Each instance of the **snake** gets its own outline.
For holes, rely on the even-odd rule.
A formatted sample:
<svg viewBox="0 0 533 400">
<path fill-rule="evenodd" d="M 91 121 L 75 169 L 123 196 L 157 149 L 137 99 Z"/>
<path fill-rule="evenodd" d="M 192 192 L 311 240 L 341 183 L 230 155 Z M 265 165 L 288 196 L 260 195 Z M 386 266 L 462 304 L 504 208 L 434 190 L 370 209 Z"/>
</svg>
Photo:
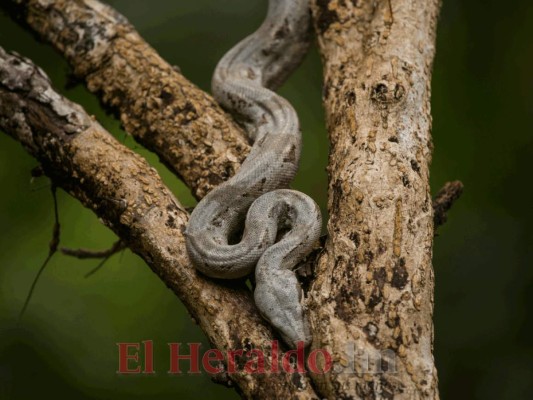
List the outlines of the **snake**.
<svg viewBox="0 0 533 400">
<path fill-rule="evenodd" d="M 294 349 L 300 343 L 308 346 L 312 339 L 310 324 L 305 314 L 304 297 L 294 268 L 309 254 L 320 235 L 322 223 L 320 210 L 315 201 L 305 194 L 288 188 L 298 169 L 302 143 L 300 125 L 296 111 L 287 100 L 274 92 L 300 64 L 309 47 L 311 32 L 311 19 L 308 0 L 269 0 L 267 15 L 260 27 L 228 51 L 217 64 L 212 79 L 212 94 L 219 104 L 234 116 L 236 120 L 244 129 L 252 145 L 249 154 L 233 176 L 209 192 L 196 206 L 192 212 L 185 232 L 186 249 L 196 269 L 208 277 L 219 279 L 240 279 L 255 273 L 254 301 L 261 315 L 278 332 L 285 343 Z"/>
</svg>

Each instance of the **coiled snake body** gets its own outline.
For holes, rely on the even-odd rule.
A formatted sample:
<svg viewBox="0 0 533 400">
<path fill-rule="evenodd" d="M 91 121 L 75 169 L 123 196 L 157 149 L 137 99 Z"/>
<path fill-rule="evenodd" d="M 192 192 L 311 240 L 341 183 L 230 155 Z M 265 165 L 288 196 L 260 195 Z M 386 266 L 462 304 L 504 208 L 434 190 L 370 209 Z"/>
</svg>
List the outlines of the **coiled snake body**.
<svg viewBox="0 0 533 400">
<path fill-rule="evenodd" d="M 310 17 L 307 0 L 270 0 L 267 17 L 259 29 L 231 49 L 218 63 L 212 81 L 214 96 L 222 106 L 236 115 L 242 123 L 254 144 L 247 158 L 233 177 L 210 192 L 195 208 L 186 231 L 186 243 L 188 252 L 198 270 L 210 277 L 226 279 L 245 277 L 255 269 L 256 287 L 254 293 L 255 302 L 262 315 L 278 330 L 286 343 L 294 347 L 300 340 L 308 345 L 311 339 L 309 326 L 301 303 L 301 289 L 293 269 L 299 261 L 307 255 L 320 234 L 321 224 L 320 210 L 314 201 L 304 194 L 287 188 L 297 171 L 301 147 L 301 137 L 299 123 L 296 113 L 288 101 L 273 92 L 299 64 L 308 48 Z"/>
</svg>

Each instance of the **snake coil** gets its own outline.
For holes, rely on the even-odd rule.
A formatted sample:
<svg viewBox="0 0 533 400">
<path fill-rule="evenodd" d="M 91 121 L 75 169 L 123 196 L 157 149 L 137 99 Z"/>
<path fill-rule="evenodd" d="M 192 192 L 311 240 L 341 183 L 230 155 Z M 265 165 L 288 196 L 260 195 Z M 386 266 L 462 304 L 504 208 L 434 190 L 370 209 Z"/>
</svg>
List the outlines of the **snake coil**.
<svg viewBox="0 0 533 400">
<path fill-rule="evenodd" d="M 320 209 L 308 195 L 287 188 L 297 172 L 301 148 L 301 136 L 298 118 L 295 111 L 288 101 L 273 92 L 300 63 L 308 48 L 310 39 L 310 16 L 307 0 L 270 0 L 266 19 L 257 31 L 240 42 L 222 57 L 216 68 L 212 81 L 212 90 L 217 101 L 239 119 L 253 144 L 249 155 L 233 177 L 213 190 L 194 208 L 186 232 L 186 244 L 188 252 L 197 269 L 212 278 L 233 279 L 247 276 L 255 269 L 256 287 L 254 293 L 255 302 L 263 317 L 278 330 L 286 343 L 294 348 L 301 340 L 307 345 L 312 341 L 309 326 L 303 310 L 301 289 L 293 269 L 311 250 L 320 233 L 321 227 Z"/>
</svg>

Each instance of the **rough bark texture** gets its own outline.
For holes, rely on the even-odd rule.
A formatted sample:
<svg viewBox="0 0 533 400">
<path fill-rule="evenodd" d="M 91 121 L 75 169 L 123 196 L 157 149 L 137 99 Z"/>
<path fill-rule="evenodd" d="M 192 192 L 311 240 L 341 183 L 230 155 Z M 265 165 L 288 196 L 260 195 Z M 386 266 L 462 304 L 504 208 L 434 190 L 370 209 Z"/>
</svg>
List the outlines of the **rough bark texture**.
<svg viewBox="0 0 533 400">
<path fill-rule="evenodd" d="M 53 181 L 95 212 L 132 250 L 143 258 L 152 269 L 178 296 L 213 344 L 222 350 L 269 347 L 273 337 L 271 329 L 259 316 L 248 291 L 242 282 L 221 284 L 198 274 L 189 261 L 185 248 L 183 232 L 188 220 L 188 214 L 162 182 L 154 168 L 150 167 L 144 159 L 118 142 L 77 105 L 55 93 L 43 72 L 22 57 L 6 54 L 0 47 L 0 128 L 17 140 L 41 163 L 44 171 Z M 308 380 L 302 375 L 276 374 L 251 375 L 241 372 L 224 378 L 226 383 L 233 381 L 245 398 L 284 398 L 317 399 Z M 236 357 L 239 372 L 249 358 Z M 270 365 L 267 358 L 266 369 Z"/>
<path fill-rule="evenodd" d="M 399 399 L 438 398 L 436 371 L 432 354 L 433 340 L 432 310 L 434 278 L 432 268 L 433 213 L 428 181 L 432 147 L 430 133 L 430 84 L 439 0 L 383 0 L 379 1 L 313 0 L 312 7 L 324 69 L 324 102 L 331 145 L 329 164 L 329 235 L 325 249 L 318 263 L 317 277 L 311 289 L 309 302 L 314 334 L 314 347 L 328 349 L 333 356 L 334 368 L 330 374 L 315 377 L 320 393 L 330 398 L 392 398 Z M 370 370 L 358 356 L 353 367 L 354 354 L 370 356 Z M 380 367 L 383 373 L 376 373 L 372 368 Z"/>
<path fill-rule="evenodd" d="M 433 273 L 431 264 L 433 231 L 433 215 L 428 179 L 431 150 L 429 96 L 439 0 L 310 0 L 324 63 L 324 101 L 331 144 L 329 167 L 329 235 L 308 294 L 315 348 L 325 348 L 334 357 L 331 373 L 312 377 L 321 396 L 333 399 L 369 398 L 438 399 L 436 372 L 432 354 Z M 198 276 L 185 255 L 182 231 L 188 216 L 143 160 L 112 139 L 101 127 L 68 102 L 58 108 L 50 102 L 39 100 L 27 89 L 13 89 L 4 83 L 0 88 L 0 126 L 22 142 L 29 151 L 41 161 L 49 175 L 98 214 L 178 294 L 214 345 L 223 349 L 257 347 L 272 339 L 272 333 L 258 316 L 247 291 L 236 285 L 225 287 Z M 235 172 L 250 147 L 210 97 L 193 86 L 157 55 L 119 14 L 94 0 L 10 0 L 24 21 L 63 53 L 90 88 L 119 113 L 124 127 L 182 177 L 198 198 Z M 303 377 L 281 375 L 249 376 L 237 375 L 232 377 L 245 398 L 312 398 L 316 395 Z"/>
<path fill-rule="evenodd" d="M 184 180 L 196 198 L 201 198 L 214 187 L 234 174 L 248 153 L 249 146 L 240 129 L 221 109 L 211 96 L 200 90 L 180 74 L 177 68 L 166 63 L 139 35 L 124 17 L 110 7 L 95 0 L 7 0 L 3 5 L 62 53 L 73 67 L 76 76 L 86 81 L 89 90 L 98 94 L 103 103 L 117 113 L 126 131 L 144 146 L 158 154 L 162 162 Z"/>
</svg>

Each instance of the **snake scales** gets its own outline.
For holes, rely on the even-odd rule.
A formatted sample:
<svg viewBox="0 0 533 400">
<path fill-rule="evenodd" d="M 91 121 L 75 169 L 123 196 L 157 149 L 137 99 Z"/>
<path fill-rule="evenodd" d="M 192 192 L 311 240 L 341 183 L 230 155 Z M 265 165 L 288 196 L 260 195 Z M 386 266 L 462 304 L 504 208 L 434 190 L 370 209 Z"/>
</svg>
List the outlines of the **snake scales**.
<svg viewBox="0 0 533 400">
<path fill-rule="evenodd" d="M 300 63 L 308 48 L 310 37 L 310 16 L 307 0 L 270 0 L 266 19 L 257 31 L 243 40 L 225 54 L 216 67 L 212 81 L 212 90 L 218 102 L 237 117 L 254 143 L 248 156 L 236 174 L 230 179 L 213 190 L 194 208 L 186 232 L 186 243 L 188 252 L 198 270 L 213 278 L 231 279 L 245 277 L 255 270 L 256 287 L 254 293 L 255 302 L 263 317 L 278 330 L 286 343 L 293 347 L 300 341 L 309 344 L 311 339 L 310 330 L 302 305 L 301 289 L 293 269 L 309 252 L 320 234 L 321 224 L 320 209 L 308 195 L 287 188 L 297 171 L 301 148 L 301 136 L 298 118 L 295 111 L 288 101 L 273 92 Z"/>
</svg>

